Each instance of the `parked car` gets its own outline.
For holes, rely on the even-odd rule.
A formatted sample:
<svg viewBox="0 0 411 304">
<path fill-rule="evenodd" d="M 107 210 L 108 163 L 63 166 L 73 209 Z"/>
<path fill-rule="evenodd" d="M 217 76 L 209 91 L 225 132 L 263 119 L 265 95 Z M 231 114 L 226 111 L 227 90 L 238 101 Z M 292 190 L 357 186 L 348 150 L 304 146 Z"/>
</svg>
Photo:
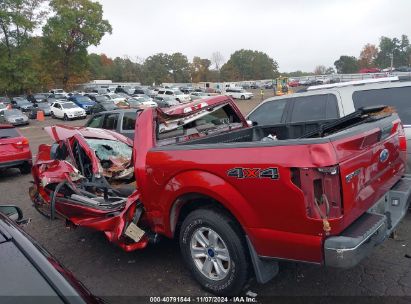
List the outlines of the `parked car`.
<svg viewBox="0 0 411 304">
<path fill-rule="evenodd" d="M 209 98 L 210 96 L 210 94 L 209 93 L 199 92 L 192 92 L 190 95 L 191 100 L 195 100 L 200 99 Z"/>
<path fill-rule="evenodd" d="M 359 70 L 359 73 L 377 73 L 381 72 L 381 70 L 377 68 L 363 68 Z"/>
<path fill-rule="evenodd" d="M 18 109 L 24 112 L 28 112 L 33 108 L 33 104 L 28 101 L 25 97 L 13 97 L 11 101 L 11 104 L 14 109 Z"/>
<path fill-rule="evenodd" d="M 33 203 L 38 209 L 60 214 L 72 225 L 95 229 L 104 233 L 110 241 L 127 251 L 144 249 L 160 235 L 179 240 L 182 259 L 196 281 L 205 289 L 217 295 L 232 296 L 241 293 L 250 276 L 255 275 L 257 282 L 265 283 L 278 274 L 280 260 L 297 261 L 332 267 L 346 268 L 353 267 L 366 257 L 394 231 L 406 214 L 411 196 L 411 179 L 403 177 L 406 159 L 403 132 L 399 116 L 383 106 L 362 109 L 300 137 L 296 137 L 305 124 L 250 127 L 231 98 L 220 96 L 171 108 L 166 113 L 159 109 L 147 108 L 136 116 L 134 144 L 116 132 L 59 126 L 44 127 L 55 142 L 53 145 L 40 145 L 33 171 L 34 184 L 30 189 Z"/>
<path fill-rule="evenodd" d="M 2 112 L 6 110 L 7 110 L 7 105 L 3 103 L 0 102 L 0 112 Z"/>
<path fill-rule="evenodd" d="M 105 96 L 109 98 L 113 103 L 117 105 L 117 104 L 122 103 L 126 103 L 126 98 L 122 97 L 119 95 L 115 93 L 108 93 L 103 96 Z"/>
<path fill-rule="evenodd" d="M 67 101 L 67 97 L 68 98 L 66 94 L 56 93 L 52 94 L 50 94 L 47 99 L 47 100 L 50 104 L 50 99 L 54 100 L 55 101 Z"/>
<path fill-rule="evenodd" d="M 119 86 L 115 89 L 114 93 L 118 93 L 116 94 L 122 93 L 128 95 L 130 95 L 134 93 L 134 89 L 129 86 Z"/>
<path fill-rule="evenodd" d="M 181 91 L 169 89 L 160 89 L 158 92 L 157 96 L 171 96 L 175 98 L 177 100 L 183 103 L 185 102 L 189 102 L 190 100 L 190 95 L 182 93 Z"/>
<path fill-rule="evenodd" d="M 180 105 L 181 103 L 173 97 L 171 96 L 155 96 L 154 100 L 160 108 L 168 108 L 174 106 Z"/>
<path fill-rule="evenodd" d="M 411 67 L 406 66 L 402 66 L 394 69 L 396 70 L 394 71 L 403 72 L 411 72 Z"/>
<path fill-rule="evenodd" d="M 48 98 L 50 94 L 48 93 L 37 93 L 33 95 L 34 100 L 38 103 L 47 102 L 47 98 Z"/>
<path fill-rule="evenodd" d="M 90 114 L 94 114 L 105 111 L 110 111 L 118 109 L 118 107 L 111 101 L 105 101 L 101 102 L 97 102 L 90 110 Z"/>
<path fill-rule="evenodd" d="M 26 125 L 29 124 L 29 120 L 27 116 L 21 110 L 15 109 L 10 109 L 0 112 L 0 122 L 10 124 L 14 126 L 22 125 Z"/>
<path fill-rule="evenodd" d="M 133 96 L 133 97 L 128 99 L 127 102 L 129 103 L 130 107 L 133 107 L 133 103 L 140 103 L 142 106 L 147 107 L 157 107 L 157 103 L 150 97 L 146 95 L 136 95 L 138 96 Z M 135 107 L 135 104 L 134 105 Z"/>
<path fill-rule="evenodd" d="M 288 86 L 292 87 L 296 87 L 300 86 L 300 84 L 298 80 L 292 80 L 288 82 Z"/>
<path fill-rule="evenodd" d="M 355 84 L 345 83 L 337 83 L 324 88 L 315 89 L 299 93 L 270 98 L 264 101 L 248 114 L 247 119 L 261 125 L 290 124 L 290 125 L 297 124 L 301 122 L 311 122 L 306 125 L 307 129 L 301 129 L 299 134 L 309 131 L 315 126 L 318 121 L 326 122 L 332 120 L 348 115 L 362 107 L 380 105 L 384 104 L 393 107 L 398 113 L 404 127 L 407 143 L 408 158 L 407 167 L 407 172 L 411 172 L 411 102 L 411 82 L 386 81 L 382 78 L 376 83 L 368 83 L 366 81 L 360 86 L 357 80 Z"/>
<path fill-rule="evenodd" d="M 74 95 L 70 97 L 69 96 L 68 100 L 74 103 L 81 108 L 85 110 L 87 114 L 90 114 L 90 110 L 95 104 L 95 102 L 88 97 L 87 96 L 79 95 Z"/>
<path fill-rule="evenodd" d="M 138 109 L 119 109 L 117 110 L 113 110 L 101 112 L 97 113 L 90 118 L 85 125 L 85 127 L 98 128 L 114 131 L 133 140 L 134 136 L 134 129 L 137 112 L 140 110 Z"/>
<path fill-rule="evenodd" d="M 111 99 L 108 97 L 104 95 L 98 95 L 86 94 L 85 96 L 89 97 L 92 100 L 97 103 L 106 102 L 111 102 Z"/>
<path fill-rule="evenodd" d="M 69 101 L 65 102 L 57 101 L 59 102 L 54 102 L 51 106 L 51 116 L 54 118 L 60 118 L 65 120 L 69 120 L 78 118 L 82 119 L 86 118 L 87 115 L 85 110 L 74 103 Z"/>
<path fill-rule="evenodd" d="M 49 253 L 18 226 L 27 222 L 23 217 L 23 213 L 21 209 L 16 206 L 10 205 L 0 205 L 0 291 L 0 298 L 6 303 L 28 302 L 63 303 L 71 304 L 90 303 L 103 303 L 102 300 L 92 295 L 89 290 L 66 269 Z"/>
<path fill-rule="evenodd" d="M 241 88 L 227 88 L 226 91 L 226 95 L 231 97 L 235 99 L 241 99 L 243 100 L 250 99 L 254 96 L 253 93 L 247 91 Z"/>
<path fill-rule="evenodd" d="M 68 96 L 67 92 L 66 92 L 62 89 L 53 89 L 48 92 L 55 95 L 57 94 L 58 95 L 63 95 L 66 99 Z"/>
<path fill-rule="evenodd" d="M 51 109 L 50 105 L 46 102 L 40 102 L 42 103 L 37 103 L 33 105 L 33 109 L 29 112 L 28 117 L 31 119 L 36 119 L 37 117 L 37 113 L 38 111 L 42 111 L 46 117 L 51 115 Z"/>
<path fill-rule="evenodd" d="M 10 104 L 11 102 L 10 98 L 6 96 L 1 96 L 0 99 L 0 103 L 2 103 L 6 105 Z"/>
<path fill-rule="evenodd" d="M 32 160 L 32 155 L 31 153 L 28 139 L 21 134 L 18 129 L 11 125 L 0 124 L 0 169 L 11 168 L 18 168 L 22 174 L 27 174 L 31 172 Z"/>
</svg>

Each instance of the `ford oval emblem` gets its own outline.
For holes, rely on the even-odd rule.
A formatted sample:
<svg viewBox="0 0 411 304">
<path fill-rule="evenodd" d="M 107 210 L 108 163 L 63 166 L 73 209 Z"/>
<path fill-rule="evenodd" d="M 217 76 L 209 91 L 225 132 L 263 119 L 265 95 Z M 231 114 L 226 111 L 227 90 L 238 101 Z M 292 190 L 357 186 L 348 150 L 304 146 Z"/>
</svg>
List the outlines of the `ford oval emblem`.
<svg viewBox="0 0 411 304">
<path fill-rule="evenodd" d="M 379 158 L 381 163 L 384 163 L 389 157 L 389 151 L 386 149 L 385 149 L 381 151 Z"/>
</svg>

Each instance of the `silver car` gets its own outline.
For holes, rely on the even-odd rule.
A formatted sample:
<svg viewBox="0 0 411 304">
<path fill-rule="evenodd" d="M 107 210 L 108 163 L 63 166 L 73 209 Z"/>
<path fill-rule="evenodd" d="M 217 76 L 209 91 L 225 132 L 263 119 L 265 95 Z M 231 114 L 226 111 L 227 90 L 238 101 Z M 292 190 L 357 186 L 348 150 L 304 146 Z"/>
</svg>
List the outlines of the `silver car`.
<svg viewBox="0 0 411 304">
<path fill-rule="evenodd" d="M 5 123 L 6 123 L 17 126 L 18 125 L 25 125 L 29 124 L 29 118 L 19 110 L 17 109 L 9 109 L 11 110 L 6 110 L 2 112 L 0 112 L 0 122 Z"/>
</svg>

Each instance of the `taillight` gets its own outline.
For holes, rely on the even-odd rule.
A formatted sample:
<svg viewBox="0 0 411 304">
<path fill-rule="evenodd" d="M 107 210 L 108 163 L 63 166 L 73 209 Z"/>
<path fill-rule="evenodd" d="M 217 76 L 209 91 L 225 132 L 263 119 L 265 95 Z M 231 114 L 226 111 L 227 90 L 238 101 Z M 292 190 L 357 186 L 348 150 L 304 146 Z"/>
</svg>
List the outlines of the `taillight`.
<svg viewBox="0 0 411 304">
<path fill-rule="evenodd" d="M 405 134 L 404 129 L 401 123 L 398 123 L 398 128 L 399 146 L 399 150 L 402 151 L 406 151 L 407 149 L 407 143 Z"/>
<path fill-rule="evenodd" d="M 330 219 L 340 218 L 343 214 L 342 200 L 340 179 L 338 166 L 327 166 L 329 167 L 309 168 L 291 168 L 291 181 L 303 192 L 306 214 L 308 218 L 319 220 L 323 220 L 324 224 L 324 231 L 327 232 L 325 228 L 326 222 Z"/>
<path fill-rule="evenodd" d="M 29 145 L 29 142 L 27 138 L 23 138 L 23 139 L 15 143 L 12 144 L 17 148 L 20 148 L 21 149 Z"/>
</svg>

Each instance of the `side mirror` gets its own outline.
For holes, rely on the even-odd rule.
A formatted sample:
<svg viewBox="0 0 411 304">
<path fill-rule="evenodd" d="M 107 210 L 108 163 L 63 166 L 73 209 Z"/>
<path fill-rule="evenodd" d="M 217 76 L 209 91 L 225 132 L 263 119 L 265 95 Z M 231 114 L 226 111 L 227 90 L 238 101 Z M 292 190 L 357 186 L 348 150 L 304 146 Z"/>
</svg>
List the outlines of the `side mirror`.
<svg viewBox="0 0 411 304">
<path fill-rule="evenodd" d="M 248 126 L 250 127 L 254 126 L 254 125 L 253 121 L 249 120 L 246 121 Z"/>
<path fill-rule="evenodd" d="M 0 212 L 8 217 L 12 220 L 16 222 L 18 222 L 22 220 L 23 218 L 23 214 L 22 210 L 18 207 L 13 205 L 0 205 Z"/>
</svg>

